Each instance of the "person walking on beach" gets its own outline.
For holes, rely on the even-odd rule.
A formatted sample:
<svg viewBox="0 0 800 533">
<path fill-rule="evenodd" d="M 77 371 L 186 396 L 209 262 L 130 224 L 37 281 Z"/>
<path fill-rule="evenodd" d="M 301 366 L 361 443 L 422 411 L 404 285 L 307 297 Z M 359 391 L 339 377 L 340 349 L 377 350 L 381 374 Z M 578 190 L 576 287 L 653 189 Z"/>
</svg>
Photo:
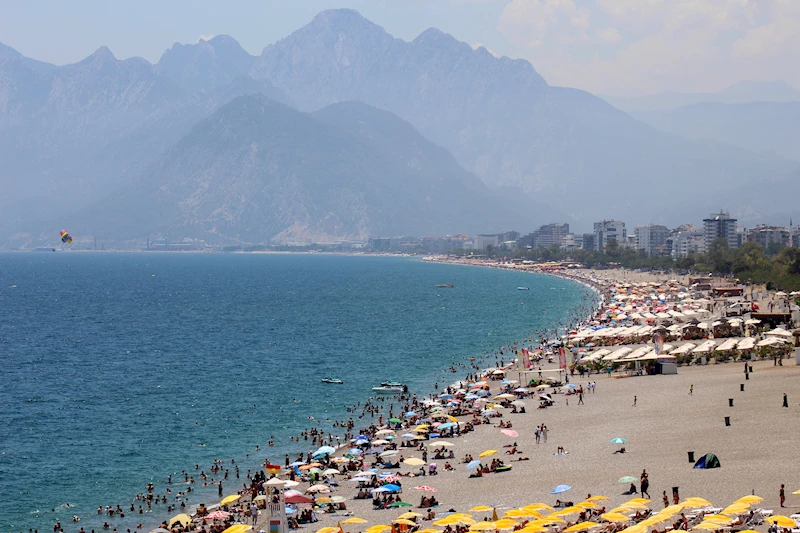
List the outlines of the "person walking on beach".
<svg viewBox="0 0 800 533">
<path fill-rule="evenodd" d="M 784 484 L 781 484 L 779 492 L 780 502 L 780 507 L 784 507 L 785 499 L 785 489 Z"/>
<path fill-rule="evenodd" d="M 693 384 L 691 384 L 690 387 L 689 391 L 689 395 L 693 395 Z"/>
<path fill-rule="evenodd" d="M 543 441 L 546 445 L 547 442 L 548 436 L 548 430 L 547 428 L 543 423 L 541 433 L 542 431 L 542 437 Z"/>
<path fill-rule="evenodd" d="M 788 401 L 787 394 L 785 393 L 783 393 L 783 402 L 782 407 L 787 408 L 788 408 Z"/>
<path fill-rule="evenodd" d="M 580 390 L 579 393 L 579 398 L 578 405 L 584 405 L 583 394 L 582 390 Z"/>
<path fill-rule="evenodd" d="M 665 509 L 666 508 L 669 506 L 669 499 L 667 495 L 666 491 L 663 491 L 662 501 Z"/>
<path fill-rule="evenodd" d="M 635 407 L 637 406 L 637 397 L 636 395 L 634 396 L 633 407 Z"/>
<path fill-rule="evenodd" d="M 537 427 L 535 433 L 535 440 L 536 444 L 539 444 L 540 443 L 541 435 L 541 428 L 539 427 Z"/>
</svg>

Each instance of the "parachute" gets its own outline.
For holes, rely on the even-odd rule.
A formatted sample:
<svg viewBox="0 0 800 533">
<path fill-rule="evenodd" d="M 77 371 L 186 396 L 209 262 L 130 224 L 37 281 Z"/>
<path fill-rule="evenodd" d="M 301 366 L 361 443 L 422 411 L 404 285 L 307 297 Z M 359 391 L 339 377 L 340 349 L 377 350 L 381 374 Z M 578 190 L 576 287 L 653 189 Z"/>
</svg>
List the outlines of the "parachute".
<svg viewBox="0 0 800 533">
<path fill-rule="evenodd" d="M 71 244 L 73 239 L 72 240 L 72 236 L 65 230 L 62 230 L 60 233 L 62 243 L 69 244 Z"/>
</svg>

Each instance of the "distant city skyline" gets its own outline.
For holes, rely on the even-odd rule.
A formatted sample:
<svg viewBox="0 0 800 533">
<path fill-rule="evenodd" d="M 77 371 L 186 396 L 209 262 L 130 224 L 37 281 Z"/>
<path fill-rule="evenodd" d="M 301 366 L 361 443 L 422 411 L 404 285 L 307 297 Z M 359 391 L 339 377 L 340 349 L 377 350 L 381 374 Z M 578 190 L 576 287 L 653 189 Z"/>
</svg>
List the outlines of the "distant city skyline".
<svg viewBox="0 0 800 533">
<path fill-rule="evenodd" d="M 154 63 L 174 42 L 187 43 L 221 34 L 231 34 L 250 54 L 259 55 L 263 48 L 308 23 L 320 10 L 352 7 L 396 37 L 409 41 L 429 27 L 436 27 L 475 47 L 484 46 L 495 54 L 529 60 L 550 84 L 581 88 L 597 94 L 649 94 L 663 91 L 716 92 L 740 81 L 784 81 L 800 89 L 800 2 L 793 0 L 704 0 L 306 0 L 302 2 L 244 0 L 232 5 L 209 0 L 161 2 L 105 2 L 98 0 L 69 3 L 47 0 L 34 3 L 5 3 L 0 6 L 0 41 L 35 59 L 60 64 L 77 62 L 101 46 L 108 46 L 118 58 L 142 57 Z"/>
</svg>

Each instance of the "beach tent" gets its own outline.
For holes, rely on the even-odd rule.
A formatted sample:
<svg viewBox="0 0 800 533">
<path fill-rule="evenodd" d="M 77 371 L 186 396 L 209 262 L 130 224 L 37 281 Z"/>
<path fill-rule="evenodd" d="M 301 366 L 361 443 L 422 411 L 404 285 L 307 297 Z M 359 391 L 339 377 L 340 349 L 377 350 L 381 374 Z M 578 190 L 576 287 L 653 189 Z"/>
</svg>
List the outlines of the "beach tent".
<svg viewBox="0 0 800 533">
<path fill-rule="evenodd" d="M 715 454 L 709 453 L 697 460 L 693 468 L 698 469 L 718 468 L 721 466 L 719 460 Z"/>
</svg>

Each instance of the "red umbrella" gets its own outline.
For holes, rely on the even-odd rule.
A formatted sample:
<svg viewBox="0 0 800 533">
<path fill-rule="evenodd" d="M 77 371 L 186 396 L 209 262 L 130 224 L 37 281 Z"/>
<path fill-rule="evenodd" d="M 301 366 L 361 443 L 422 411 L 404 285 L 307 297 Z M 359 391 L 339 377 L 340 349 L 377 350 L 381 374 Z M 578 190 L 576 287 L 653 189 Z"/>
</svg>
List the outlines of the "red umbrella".
<svg viewBox="0 0 800 533">
<path fill-rule="evenodd" d="M 429 486 L 416 486 L 418 487 L 413 487 L 417 490 L 422 490 L 428 492 L 437 492 L 437 490 Z"/>
<path fill-rule="evenodd" d="M 294 494 L 289 496 L 285 497 L 285 502 L 295 504 L 306 504 L 313 503 L 313 499 L 306 497 L 300 494 Z"/>
<path fill-rule="evenodd" d="M 219 510 L 218 510 L 211 513 L 205 517 L 205 520 L 223 520 L 229 518 L 231 515 L 231 513 Z"/>
</svg>

